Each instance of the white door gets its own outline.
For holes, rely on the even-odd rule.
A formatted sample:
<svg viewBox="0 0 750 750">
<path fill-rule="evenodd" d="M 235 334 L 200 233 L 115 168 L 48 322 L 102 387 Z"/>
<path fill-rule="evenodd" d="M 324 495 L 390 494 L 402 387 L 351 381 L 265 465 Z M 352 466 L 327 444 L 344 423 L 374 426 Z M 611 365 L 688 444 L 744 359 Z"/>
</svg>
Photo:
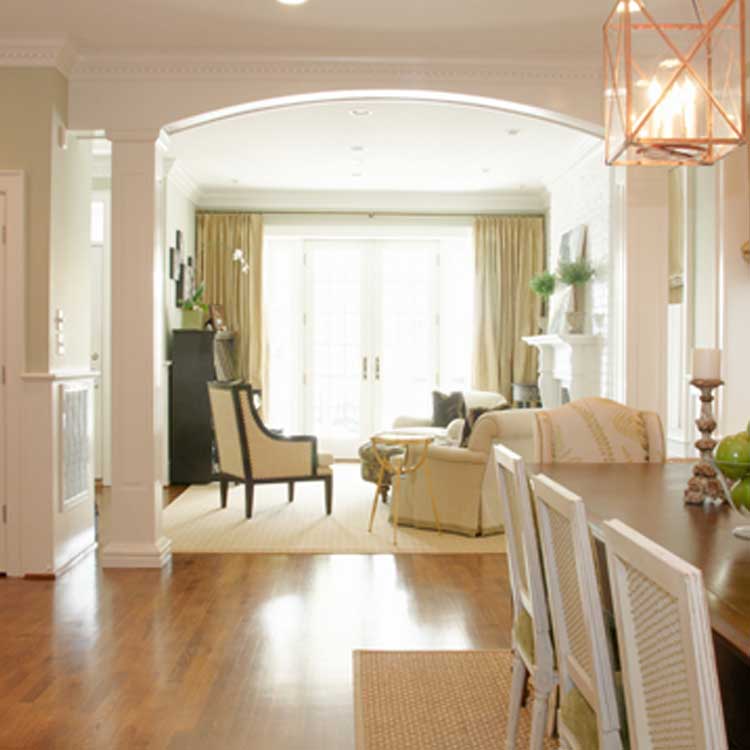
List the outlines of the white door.
<svg viewBox="0 0 750 750">
<path fill-rule="evenodd" d="M 6 277 L 6 196 L 0 192 L 0 364 L 2 368 L 2 376 L 0 380 L 0 572 L 5 572 L 7 568 L 6 549 L 6 522 L 7 514 L 6 505 L 7 501 L 5 484 L 7 475 L 5 463 L 6 457 L 6 430 L 5 390 L 6 342 L 6 325 L 7 313 L 4 305 L 7 297 L 5 281 Z"/>
</svg>

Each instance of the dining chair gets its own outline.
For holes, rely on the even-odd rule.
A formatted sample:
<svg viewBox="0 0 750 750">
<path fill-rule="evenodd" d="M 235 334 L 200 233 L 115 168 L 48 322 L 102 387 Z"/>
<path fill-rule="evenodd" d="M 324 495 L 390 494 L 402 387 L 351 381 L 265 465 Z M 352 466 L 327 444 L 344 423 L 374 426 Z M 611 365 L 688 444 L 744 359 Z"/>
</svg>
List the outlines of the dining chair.
<svg viewBox="0 0 750 750">
<path fill-rule="evenodd" d="M 727 750 L 727 741 L 707 605 L 701 571 L 638 533 L 619 520 L 604 523 L 604 539 L 617 628 L 618 642 L 627 710 L 631 750 L 670 750 L 680 748 L 695 750 Z"/>
<path fill-rule="evenodd" d="M 288 483 L 288 502 L 294 501 L 294 487 L 296 482 L 319 481 L 324 482 L 326 514 L 331 515 L 333 489 L 332 456 L 318 453 L 315 436 L 285 436 L 269 431 L 264 424 L 255 406 L 252 386 L 242 383 L 210 382 L 208 389 L 218 457 L 221 507 L 227 508 L 229 481 L 243 482 L 245 486 L 245 512 L 248 519 L 252 517 L 254 490 L 255 484 Z"/>
<path fill-rule="evenodd" d="M 557 682 L 548 609 L 537 535 L 524 461 L 520 456 L 502 445 L 496 445 L 494 449 L 496 472 L 504 518 L 513 609 L 512 640 L 513 659 L 511 689 L 509 699 L 506 746 L 507 750 L 516 750 L 516 736 L 526 681 L 530 677 L 534 687 L 530 750 L 541 750 L 544 742 L 550 696 L 557 686 Z"/>
<path fill-rule="evenodd" d="M 531 480 L 538 523 L 560 684 L 560 709 L 558 713 L 558 730 L 562 746 L 570 750 L 597 748 L 601 750 L 620 750 L 624 747 L 621 731 L 626 725 L 622 713 L 622 702 L 617 693 L 612 650 L 607 634 L 584 504 L 581 498 L 544 475 L 538 475 Z"/>
<path fill-rule="evenodd" d="M 612 400 L 598 397 L 588 397 L 575 400 L 557 408 L 540 410 L 535 413 L 534 448 L 535 461 L 541 463 L 573 462 L 590 463 L 663 463 L 666 459 L 665 438 L 660 416 L 654 412 L 638 410 Z"/>
</svg>

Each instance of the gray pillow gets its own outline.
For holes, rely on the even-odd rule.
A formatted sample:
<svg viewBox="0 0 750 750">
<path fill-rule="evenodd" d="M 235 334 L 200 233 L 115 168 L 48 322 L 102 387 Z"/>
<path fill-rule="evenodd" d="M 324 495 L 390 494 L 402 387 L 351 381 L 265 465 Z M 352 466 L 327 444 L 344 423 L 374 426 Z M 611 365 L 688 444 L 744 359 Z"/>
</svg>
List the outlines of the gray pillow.
<svg viewBox="0 0 750 750">
<path fill-rule="evenodd" d="M 466 415 L 466 408 L 463 394 L 460 392 L 454 392 L 447 395 L 437 391 L 433 391 L 432 395 L 433 399 L 433 426 L 438 427 L 446 427 L 455 419 L 463 419 Z"/>
</svg>

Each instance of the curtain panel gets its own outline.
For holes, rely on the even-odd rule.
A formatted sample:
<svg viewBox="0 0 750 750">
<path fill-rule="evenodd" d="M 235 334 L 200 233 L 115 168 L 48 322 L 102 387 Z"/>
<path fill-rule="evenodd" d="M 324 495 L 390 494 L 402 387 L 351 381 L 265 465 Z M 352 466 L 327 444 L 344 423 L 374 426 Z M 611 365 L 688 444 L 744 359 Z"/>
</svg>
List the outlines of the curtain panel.
<svg viewBox="0 0 750 750">
<path fill-rule="evenodd" d="M 207 303 L 223 304 L 228 328 L 235 332 L 239 376 L 258 388 L 266 389 L 266 346 L 263 316 L 263 219 L 262 214 L 198 212 L 196 216 L 196 280 L 205 283 L 205 299 Z M 247 273 L 242 272 L 241 264 L 232 258 L 236 249 L 242 250 L 249 267 Z"/>
<path fill-rule="evenodd" d="M 535 216 L 480 216 L 475 219 L 475 291 L 473 388 L 498 392 L 511 401 L 511 383 L 535 383 L 537 379 L 537 351 L 523 342 L 522 337 L 538 334 L 540 300 L 530 289 L 530 279 L 544 269 L 545 254 L 544 239 L 544 218 Z"/>
</svg>

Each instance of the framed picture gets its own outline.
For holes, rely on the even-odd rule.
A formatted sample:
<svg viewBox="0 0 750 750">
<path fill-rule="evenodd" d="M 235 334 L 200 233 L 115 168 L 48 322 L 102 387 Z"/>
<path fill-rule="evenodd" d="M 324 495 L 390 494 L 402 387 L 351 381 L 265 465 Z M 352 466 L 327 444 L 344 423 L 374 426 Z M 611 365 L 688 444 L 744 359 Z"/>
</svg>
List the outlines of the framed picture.
<svg viewBox="0 0 750 750">
<path fill-rule="evenodd" d="M 558 262 L 567 262 L 579 260 L 582 256 L 584 251 L 586 232 L 586 225 L 579 225 L 564 233 L 561 238 L 558 256 Z"/>
<path fill-rule="evenodd" d="M 572 295 L 572 287 L 568 286 L 556 292 L 550 297 L 548 302 L 549 308 L 547 334 L 558 334 L 565 333 L 566 329 L 566 315 L 570 308 Z"/>
<path fill-rule="evenodd" d="M 177 277 L 175 281 L 176 285 L 175 301 L 177 307 L 180 307 L 185 298 L 186 287 L 185 268 L 185 263 L 180 263 L 178 267 Z"/>
<path fill-rule="evenodd" d="M 169 249 L 169 276 L 170 280 L 176 280 L 177 270 L 177 252 L 175 247 L 171 246 Z"/>
<path fill-rule="evenodd" d="M 209 304 L 209 323 L 215 331 L 223 331 L 227 330 L 224 309 L 222 304 Z"/>
</svg>

